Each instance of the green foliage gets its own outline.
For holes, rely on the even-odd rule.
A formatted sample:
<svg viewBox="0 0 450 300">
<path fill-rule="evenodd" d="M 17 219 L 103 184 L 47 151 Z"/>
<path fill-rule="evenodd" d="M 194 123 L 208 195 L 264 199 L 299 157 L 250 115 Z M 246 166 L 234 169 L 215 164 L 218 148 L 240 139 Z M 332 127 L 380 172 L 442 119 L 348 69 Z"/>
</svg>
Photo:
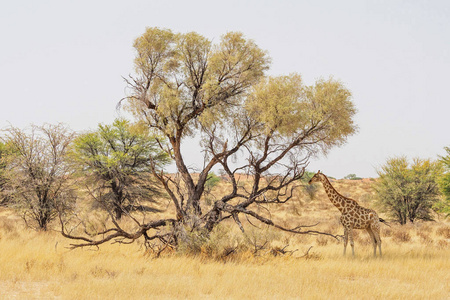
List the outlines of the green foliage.
<svg viewBox="0 0 450 300">
<path fill-rule="evenodd" d="M 313 172 L 311 172 L 306 170 L 301 180 L 303 184 L 302 187 L 303 192 L 308 196 L 310 201 L 314 200 L 315 197 L 319 186 L 316 184 L 308 184 L 309 180 L 316 174 Z"/>
<path fill-rule="evenodd" d="M 6 145 L 2 142 L 0 142 L 0 160 L 2 160 L 2 165 L 1 165 L 4 169 L 3 160 L 5 157 L 7 152 L 7 148 Z"/>
<path fill-rule="evenodd" d="M 356 110 L 351 100 L 351 93 L 338 81 L 331 79 L 318 81 L 312 86 L 304 85 L 300 75 L 294 73 L 288 76 L 268 77 L 262 80 L 255 86 L 245 102 L 245 107 L 251 117 L 261 124 L 261 127 L 254 128 L 263 131 L 263 136 L 272 135 L 278 139 L 284 139 L 291 140 L 296 137 L 306 135 L 310 143 L 326 153 L 331 147 L 343 144 L 348 136 L 356 132 L 356 127 L 352 120 Z"/>
<path fill-rule="evenodd" d="M 312 86 L 306 87 L 305 91 L 306 95 L 309 100 L 309 107 L 308 111 L 310 120 L 319 127 L 324 127 L 326 130 L 321 131 L 317 138 L 322 139 L 324 144 L 328 146 L 339 146 L 345 143 L 347 137 L 355 133 L 357 128 L 353 121 L 353 117 L 356 113 L 356 109 L 351 99 L 351 94 L 349 90 L 345 88 L 341 82 L 331 78 L 327 80 L 320 79 Z"/>
<path fill-rule="evenodd" d="M 266 54 L 252 41 L 245 38 L 242 33 L 232 32 L 225 34 L 217 45 L 212 45 L 211 41 L 194 32 L 183 34 L 176 34 L 169 30 L 156 28 L 147 28 L 146 32 L 135 40 L 134 45 L 137 54 L 135 60 L 135 70 L 137 77 L 128 83 L 133 87 L 134 93 L 129 99 L 129 109 L 140 119 L 151 123 L 153 128 L 159 128 L 166 136 L 177 137 L 177 131 L 183 130 L 183 135 L 192 134 L 192 128 L 184 126 L 194 118 L 204 126 L 209 126 L 215 121 L 226 115 L 230 105 L 239 103 L 240 99 L 238 95 L 242 94 L 252 85 L 258 81 L 268 67 L 269 59 Z"/>
<path fill-rule="evenodd" d="M 344 177 L 344 179 L 353 180 L 359 180 L 363 178 L 356 176 L 356 174 L 348 174 L 348 175 Z"/>
<path fill-rule="evenodd" d="M 374 187 L 378 197 L 378 202 L 380 206 L 401 224 L 406 224 L 407 221 L 413 222 L 417 219 L 428 220 L 432 220 L 431 211 L 433 205 L 439 201 L 439 193 L 437 181 L 442 172 L 442 168 L 440 163 L 421 159 L 414 159 L 410 165 L 406 157 L 390 158 L 378 173 L 379 179 Z"/>
<path fill-rule="evenodd" d="M 439 184 L 441 191 L 444 196 L 442 200 L 435 204 L 435 209 L 439 212 L 443 213 L 447 216 L 450 216 L 450 147 L 445 147 L 447 154 L 446 156 L 440 157 L 440 161 L 444 169 L 443 175 L 439 178 Z"/>
<path fill-rule="evenodd" d="M 212 189 L 221 181 L 220 177 L 216 176 L 214 172 L 210 172 L 208 175 L 207 180 L 205 184 L 205 188 L 207 192 L 211 192 Z"/>
<path fill-rule="evenodd" d="M 0 178 L 2 178 L 2 175 L 6 168 L 6 161 L 8 153 L 9 152 L 5 143 L 0 142 Z"/>
<path fill-rule="evenodd" d="M 311 178 L 315 175 L 315 173 L 307 170 L 305 170 L 305 172 L 302 178 L 302 181 L 306 183 L 308 183 Z"/>
<path fill-rule="evenodd" d="M 131 124 L 125 120 L 116 119 L 112 125 L 99 125 L 97 131 L 89 132 L 78 136 L 74 142 L 72 154 L 72 158 L 79 167 L 79 171 L 92 188 L 92 195 L 104 208 L 114 210 L 116 218 L 120 219 L 123 213 L 135 208 L 135 204 L 141 201 L 149 201 L 157 191 L 150 174 L 152 170 L 158 170 L 168 163 L 168 156 L 162 152 L 159 148 L 156 136 L 152 136 L 145 127 Z"/>
<path fill-rule="evenodd" d="M 300 75 L 294 74 L 290 76 L 268 77 L 253 88 L 253 91 L 248 98 L 246 102 L 246 108 L 253 117 L 261 123 L 265 125 L 264 128 L 268 133 L 272 130 L 277 130 L 282 134 L 291 134 L 301 127 L 305 126 L 304 122 L 308 122 L 308 118 L 298 115 L 302 113 L 307 113 L 305 109 L 303 85 Z"/>
</svg>

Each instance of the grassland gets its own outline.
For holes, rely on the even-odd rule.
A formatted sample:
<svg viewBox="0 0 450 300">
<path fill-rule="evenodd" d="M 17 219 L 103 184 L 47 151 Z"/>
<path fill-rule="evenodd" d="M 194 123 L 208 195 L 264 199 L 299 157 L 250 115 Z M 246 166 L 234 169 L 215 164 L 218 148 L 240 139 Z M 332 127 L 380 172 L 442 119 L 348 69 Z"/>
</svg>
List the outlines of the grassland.
<svg viewBox="0 0 450 300">
<path fill-rule="evenodd" d="M 361 231 L 356 236 L 356 258 L 342 257 L 342 243 L 331 238 L 320 236 L 294 235 L 277 232 L 263 227 L 259 230 L 250 229 L 248 235 L 253 236 L 256 242 L 270 240 L 270 246 L 254 255 L 250 250 L 221 259 L 172 253 L 156 259 L 145 253 L 141 245 L 105 245 L 98 249 L 83 249 L 69 250 L 65 247 L 70 243 L 55 232 L 36 232 L 25 229 L 20 219 L 9 210 L 0 207 L 0 299 L 217 299 L 396 299 L 450 299 L 450 223 L 440 218 L 435 222 L 422 222 L 400 226 L 394 224 L 390 227 L 383 226 L 382 233 L 384 257 L 374 259 L 367 234 Z M 291 202 L 278 209 L 274 216 L 275 221 L 289 225 L 320 223 L 317 228 L 336 234 L 342 234 L 338 221 L 339 213 L 326 198 L 320 187 L 315 198 L 300 194 Z M 371 181 L 341 181 L 333 183 L 340 192 L 358 200 L 363 206 L 372 207 Z M 231 222 L 225 229 L 232 232 L 226 238 L 234 237 L 233 242 L 244 241 L 239 232 Z M 271 254 L 271 249 L 285 246 L 294 253 L 275 256 Z M 227 186 L 219 186 L 215 193 L 221 193 Z"/>
</svg>

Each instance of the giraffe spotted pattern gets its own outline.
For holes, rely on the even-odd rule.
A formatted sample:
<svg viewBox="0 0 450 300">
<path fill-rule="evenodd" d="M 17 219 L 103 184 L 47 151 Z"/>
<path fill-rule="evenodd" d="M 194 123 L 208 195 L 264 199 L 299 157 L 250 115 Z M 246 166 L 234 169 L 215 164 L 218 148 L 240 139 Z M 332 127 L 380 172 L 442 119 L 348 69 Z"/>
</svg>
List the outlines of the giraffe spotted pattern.
<svg viewBox="0 0 450 300">
<path fill-rule="evenodd" d="M 336 191 L 324 174 L 319 171 L 310 179 L 309 184 L 316 182 L 321 182 L 331 202 L 338 208 L 341 213 L 340 221 L 344 228 L 344 255 L 345 255 L 348 242 L 349 240 L 352 250 L 352 254 L 354 257 L 354 250 L 353 229 L 365 229 L 369 234 L 373 243 L 374 255 L 376 257 L 376 250 L 378 246 L 380 257 L 382 254 L 381 249 L 380 226 L 380 219 L 374 210 L 362 207 L 354 200 L 343 196 Z"/>
</svg>

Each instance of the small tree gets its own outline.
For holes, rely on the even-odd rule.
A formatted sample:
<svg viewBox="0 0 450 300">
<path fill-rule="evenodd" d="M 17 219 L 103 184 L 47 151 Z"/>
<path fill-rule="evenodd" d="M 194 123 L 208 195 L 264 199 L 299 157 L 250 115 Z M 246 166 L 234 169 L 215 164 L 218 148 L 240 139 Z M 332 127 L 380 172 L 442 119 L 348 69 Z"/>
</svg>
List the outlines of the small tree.
<svg viewBox="0 0 450 300">
<path fill-rule="evenodd" d="M 131 124 L 127 121 L 116 119 L 112 125 L 99 125 L 97 130 L 80 135 L 75 139 L 72 156 L 77 164 L 91 194 L 97 202 L 105 209 L 113 213 L 113 217 L 119 220 L 124 213 L 129 214 L 132 210 L 144 208 L 143 203 L 153 201 L 153 195 L 159 195 L 156 182 L 152 178 L 150 172 L 151 166 L 160 168 L 168 162 L 168 156 L 159 150 L 157 138 L 149 133 L 146 127 Z"/>
<path fill-rule="evenodd" d="M 428 220 L 432 220 L 431 211 L 432 205 L 439 200 L 439 193 L 437 180 L 442 172 L 441 165 L 437 162 L 415 158 L 410 166 L 406 157 L 391 158 L 387 162 L 378 172 L 379 178 L 375 186 L 379 205 L 394 218 L 402 225 L 407 223 L 407 221 L 413 222 L 417 219 Z"/>
<path fill-rule="evenodd" d="M 67 127 L 61 124 L 57 125 L 32 126 L 30 131 L 26 131 L 13 127 L 7 128 L 4 141 L 11 152 L 5 169 L 6 183 L 6 191 L 7 196 L 17 209 L 23 213 L 23 218 L 29 226 L 43 230 L 47 230 L 50 222 L 57 217 L 58 213 L 66 211 L 71 207 L 75 198 L 75 193 L 72 187 L 71 176 L 73 171 L 67 159 L 66 153 L 74 135 Z"/>
<path fill-rule="evenodd" d="M 441 191 L 444 196 L 444 198 L 435 205 L 435 209 L 439 212 L 446 214 L 447 216 L 450 215 L 450 147 L 444 147 L 448 155 L 440 157 L 440 161 L 443 165 L 444 171 L 442 175 L 439 180 L 439 184 Z"/>
</svg>

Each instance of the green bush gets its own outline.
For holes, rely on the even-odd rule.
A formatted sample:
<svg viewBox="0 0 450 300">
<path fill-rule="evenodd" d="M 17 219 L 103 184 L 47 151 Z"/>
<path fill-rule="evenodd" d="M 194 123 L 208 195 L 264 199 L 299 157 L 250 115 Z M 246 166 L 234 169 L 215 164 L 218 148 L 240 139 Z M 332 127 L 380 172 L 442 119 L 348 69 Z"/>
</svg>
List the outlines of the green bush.
<svg viewBox="0 0 450 300">
<path fill-rule="evenodd" d="M 440 157 L 440 161 L 443 165 L 444 171 L 442 175 L 439 179 L 439 183 L 440 189 L 444 197 L 438 202 L 433 207 L 435 210 L 448 216 L 450 215 L 450 147 L 445 147 L 447 154 L 446 156 Z"/>
<path fill-rule="evenodd" d="M 442 173 L 442 166 L 439 162 L 430 160 L 416 159 L 410 164 L 406 157 L 390 158 L 385 165 L 378 171 L 379 179 L 375 185 L 375 189 L 377 196 L 379 205 L 396 220 L 401 224 L 406 224 L 407 221 L 413 222 L 417 219 L 428 220 L 432 220 L 431 212 L 433 205 L 439 201 L 440 195 L 437 182 Z"/>
</svg>

